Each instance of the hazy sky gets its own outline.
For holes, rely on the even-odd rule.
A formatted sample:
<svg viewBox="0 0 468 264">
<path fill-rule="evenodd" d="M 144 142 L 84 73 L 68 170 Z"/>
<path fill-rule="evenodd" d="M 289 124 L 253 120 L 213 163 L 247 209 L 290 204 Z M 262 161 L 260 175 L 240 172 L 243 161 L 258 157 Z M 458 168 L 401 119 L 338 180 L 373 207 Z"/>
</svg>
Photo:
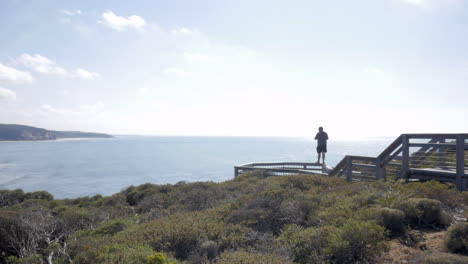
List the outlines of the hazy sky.
<svg viewBox="0 0 468 264">
<path fill-rule="evenodd" d="M 411 132 L 468 132 L 468 0 L 462 0 L 306 0 L 270 1 L 250 0 L 222 0 L 74 1 L 0 0 L 0 123 L 18 123 L 53 129 L 94 131 L 121 134 L 306 136 L 315 134 L 320 124 L 334 138 L 365 136 L 388 136 Z"/>
</svg>

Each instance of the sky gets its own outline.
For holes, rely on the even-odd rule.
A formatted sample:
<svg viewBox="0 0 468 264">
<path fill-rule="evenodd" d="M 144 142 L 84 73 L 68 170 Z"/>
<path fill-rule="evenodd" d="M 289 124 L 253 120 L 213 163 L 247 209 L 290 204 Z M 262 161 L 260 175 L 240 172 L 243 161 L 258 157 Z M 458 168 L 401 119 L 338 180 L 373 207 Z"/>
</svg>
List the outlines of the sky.
<svg viewBox="0 0 468 264">
<path fill-rule="evenodd" d="M 127 135 L 276 136 L 313 136 L 322 125 L 332 138 L 348 138 L 393 136 L 405 133 L 468 133 L 468 0 L 287 0 L 178 0 L 94 1 L 0 0 L 0 123 L 21 124 L 57 130 L 78 130 Z"/>
</svg>

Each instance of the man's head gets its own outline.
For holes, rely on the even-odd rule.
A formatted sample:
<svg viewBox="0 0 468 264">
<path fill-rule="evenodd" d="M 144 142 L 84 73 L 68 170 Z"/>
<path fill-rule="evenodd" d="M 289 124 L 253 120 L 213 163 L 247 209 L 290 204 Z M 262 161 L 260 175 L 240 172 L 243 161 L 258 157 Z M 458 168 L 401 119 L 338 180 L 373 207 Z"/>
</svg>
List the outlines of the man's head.
<svg viewBox="0 0 468 264">
<path fill-rule="evenodd" d="M 323 131 L 323 127 L 319 127 L 319 131 L 322 132 Z"/>
</svg>

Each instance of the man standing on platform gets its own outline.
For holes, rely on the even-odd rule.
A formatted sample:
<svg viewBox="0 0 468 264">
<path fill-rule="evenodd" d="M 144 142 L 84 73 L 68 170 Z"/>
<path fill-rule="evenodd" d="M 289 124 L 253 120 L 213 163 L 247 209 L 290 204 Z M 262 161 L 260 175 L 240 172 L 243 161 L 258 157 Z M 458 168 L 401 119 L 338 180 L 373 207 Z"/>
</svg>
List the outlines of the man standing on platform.
<svg viewBox="0 0 468 264">
<path fill-rule="evenodd" d="M 317 139 L 317 146 L 316 151 L 317 149 L 318 157 L 317 164 L 320 164 L 320 158 L 322 155 L 322 160 L 324 165 L 325 163 L 325 154 L 327 151 L 327 145 L 328 135 L 327 133 L 323 131 L 323 127 L 319 127 L 319 132 L 316 134 L 315 139 L 316 141 Z"/>
</svg>

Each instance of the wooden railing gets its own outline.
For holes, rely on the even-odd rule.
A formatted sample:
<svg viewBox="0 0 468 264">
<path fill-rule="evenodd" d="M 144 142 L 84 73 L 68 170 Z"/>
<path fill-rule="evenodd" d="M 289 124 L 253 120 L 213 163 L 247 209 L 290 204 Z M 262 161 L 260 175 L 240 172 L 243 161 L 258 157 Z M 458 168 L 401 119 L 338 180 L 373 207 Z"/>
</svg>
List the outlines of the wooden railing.
<svg viewBox="0 0 468 264">
<path fill-rule="evenodd" d="M 328 172 L 331 168 L 326 167 L 326 165 L 319 163 L 297 162 L 259 162 L 255 163 L 251 163 L 237 166 L 234 167 L 234 173 L 235 177 L 236 177 L 243 173 L 258 170 L 262 170 L 271 175 L 277 175 L 302 174 L 315 174 L 320 173 L 328 175 Z"/>
<path fill-rule="evenodd" d="M 367 157 L 347 155 L 330 171 L 329 175 L 332 176 L 344 177 L 349 181 L 357 180 L 384 179 L 388 177 L 403 178 L 407 177 L 414 179 L 430 180 L 431 179 L 452 182 L 461 190 L 466 190 L 468 185 L 468 153 L 464 153 L 468 150 L 468 134 L 402 134 L 384 150 L 381 154 L 376 157 Z"/>
</svg>

